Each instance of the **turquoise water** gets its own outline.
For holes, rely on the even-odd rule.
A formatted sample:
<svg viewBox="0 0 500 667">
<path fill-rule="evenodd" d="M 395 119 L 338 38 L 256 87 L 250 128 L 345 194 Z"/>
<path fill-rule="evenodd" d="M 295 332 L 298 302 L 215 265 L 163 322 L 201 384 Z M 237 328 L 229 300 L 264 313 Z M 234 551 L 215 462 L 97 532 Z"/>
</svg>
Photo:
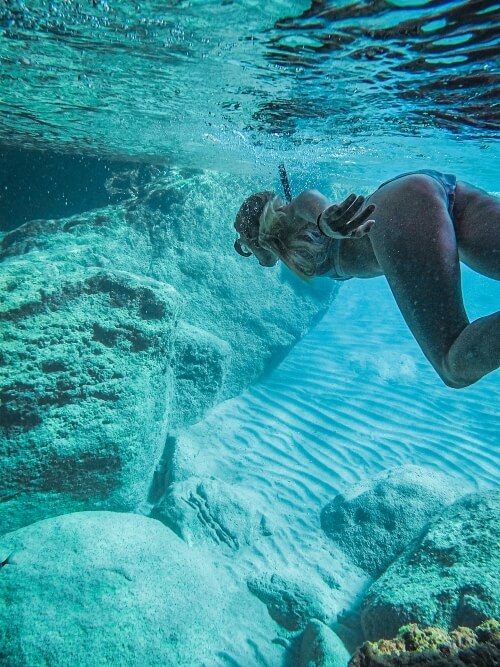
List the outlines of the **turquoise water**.
<svg viewBox="0 0 500 667">
<path fill-rule="evenodd" d="M 257 190 L 281 187 L 277 165 L 284 161 L 294 194 L 313 186 L 337 202 L 353 191 L 365 196 L 397 173 L 426 168 L 447 171 L 500 197 L 498 82 L 500 5 L 482 0 L 273 1 L 59 2 L 5 2 L 0 7 L 0 226 L 1 255 L 0 552 L 0 664 L 8 666 L 133 665 L 344 666 L 361 642 L 392 636 L 409 621 L 450 630 L 500 615 L 498 580 L 500 415 L 499 371 L 460 391 L 446 388 L 429 365 L 403 321 L 384 278 L 338 284 L 328 280 L 300 281 L 283 266 L 265 270 L 233 253 L 233 219 L 243 199 Z M 500 285 L 463 267 L 464 300 L 471 320 L 499 310 Z"/>
</svg>

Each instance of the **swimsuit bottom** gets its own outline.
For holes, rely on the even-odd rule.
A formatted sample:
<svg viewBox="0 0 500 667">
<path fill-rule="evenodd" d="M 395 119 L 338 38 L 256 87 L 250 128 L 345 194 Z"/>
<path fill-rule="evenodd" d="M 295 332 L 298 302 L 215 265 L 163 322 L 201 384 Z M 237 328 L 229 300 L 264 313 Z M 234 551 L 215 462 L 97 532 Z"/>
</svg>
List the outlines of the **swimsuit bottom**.
<svg viewBox="0 0 500 667">
<path fill-rule="evenodd" d="M 401 174 L 385 182 L 379 186 L 379 189 L 385 185 L 405 176 L 416 174 L 422 174 L 427 175 L 433 178 L 444 188 L 448 199 L 448 211 L 451 217 L 452 215 L 455 198 L 456 183 L 457 181 L 456 176 L 450 174 L 446 174 L 433 170 L 423 169 L 425 170 L 414 171 Z"/>
</svg>

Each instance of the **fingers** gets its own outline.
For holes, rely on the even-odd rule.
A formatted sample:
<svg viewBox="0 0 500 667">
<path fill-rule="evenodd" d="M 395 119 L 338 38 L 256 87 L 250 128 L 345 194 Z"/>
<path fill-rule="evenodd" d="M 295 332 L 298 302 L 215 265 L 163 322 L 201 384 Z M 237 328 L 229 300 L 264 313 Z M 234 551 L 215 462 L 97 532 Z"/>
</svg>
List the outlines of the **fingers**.
<svg viewBox="0 0 500 667">
<path fill-rule="evenodd" d="M 345 223 L 344 227 L 345 231 L 351 231 L 357 228 L 365 222 L 371 215 L 375 209 L 375 205 L 371 204 L 362 211 L 347 222 Z"/>
<path fill-rule="evenodd" d="M 349 235 L 350 237 L 355 238 L 360 238 L 370 232 L 373 225 L 375 221 L 373 220 L 369 220 L 364 223 L 358 227 L 352 232 Z"/>
<path fill-rule="evenodd" d="M 356 214 L 362 207 L 365 201 L 365 197 L 351 194 L 340 205 L 332 205 L 323 212 L 323 218 L 330 224 L 335 223 L 336 227 L 346 224 L 353 220 Z"/>
<path fill-rule="evenodd" d="M 373 219 L 370 219 L 361 224 L 354 227 L 350 225 L 339 232 L 339 230 L 330 235 L 334 238 L 360 238 L 370 232 L 372 227 L 375 222 Z"/>
<path fill-rule="evenodd" d="M 362 206 L 365 200 L 364 196 L 356 196 L 355 194 L 351 194 L 338 206 L 337 210 L 337 214 L 338 218 L 345 218 L 345 222 L 348 222 L 357 212 Z"/>
<path fill-rule="evenodd" d="M 343 213 L 349 209 L 352 204 L 357 201 L 361 197 L 358 197 L 354 194 L 350 194 L 341 204 L 336 207 L 338 211 Z"/>
<path fill-rule="evenodd" d="M 356 195 L 350 195 L 342 204 L 331 206 L 322 214 L 320 228 L 325 235 L 335 238 L 340 238 L 353 237 L 358 238 L 368 233 L 373 225 L 375 220 L 369 218 L 375 210 L 375 205 L 369 204 L 365 209 L 358 213 L 365 200 L 364 197 L 356 197 Z"/>
</svg>

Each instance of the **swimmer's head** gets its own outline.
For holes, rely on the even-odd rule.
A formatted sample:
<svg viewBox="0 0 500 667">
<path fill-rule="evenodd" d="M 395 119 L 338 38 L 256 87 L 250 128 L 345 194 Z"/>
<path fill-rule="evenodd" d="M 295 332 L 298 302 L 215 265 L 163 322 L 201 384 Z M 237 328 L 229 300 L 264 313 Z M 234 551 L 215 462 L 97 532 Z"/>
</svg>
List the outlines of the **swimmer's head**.
<svg viewBox="0 0 500 667">
<path fill-rule="evenodd" d="M 325 273 L 327 269 L 331 240 L 320 232 L 316 224 L 298 215 L 288 215 L 283 201 L 279 197 L 275 197 L 266 204 L 260 217 L 259 240 L 261 247 L 270 251 L 276 255 L 297 275 L 302 278 L 308 278 Z"/>
<path fill-rule="evenodd" d="M 262 266 L 270 267 L 275 265 L 278 261 L 278 257 L 270 250 L 261 246 L 259 238 L 261 217 L 268 203 L 276 198 L 275 192 L 269 191 L 264 191 L 252 195 L 244 201 L 239 210 L 234 223 L 234 227 L 240 236 L 234 243 L 234 248 L 241 256 L 248 257 L 254 254 L 257 258 Z"/>
<path fill-rule="evenodd" d="M 329 267 L 329 257 L 332 240 L 321 233 L 316 225 L 300 218 L 290 220 L 285 211 L 285 202 L 273 192 L 268 191 L 253 194 L 241 205 L 234 224 L 236 230 L 240 235 L 234 245 L 236 252 L 245 257 L 255 255 L 262 266 L 270 267 L 275 265 L 280 258 L 297 276 L 305 278 L 324 274 Z"/>
</svg>

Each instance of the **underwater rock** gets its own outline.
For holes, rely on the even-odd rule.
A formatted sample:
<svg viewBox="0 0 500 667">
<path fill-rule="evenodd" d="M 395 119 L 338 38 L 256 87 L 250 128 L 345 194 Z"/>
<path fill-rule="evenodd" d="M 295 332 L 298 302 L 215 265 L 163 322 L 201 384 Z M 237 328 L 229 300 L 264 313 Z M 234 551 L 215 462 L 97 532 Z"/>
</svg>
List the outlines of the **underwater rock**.
<svg viewBox="0 0 500 667">
<path fill-rule="evenodd" d="M 375 477 L 355 485 L 346 492 L 337 496 L 323 508 L 321 515 L 321 525 L 328 537 L 338 544 L 356 565 L 374 577 L 380 575 L 388 566 L 408 545 L 415 538 L 421 534 L 430 519 L 444 507 L 458 498 L 460 494 L 457 484 L 452 482 L 449 477 L 441 473 L 412 465 L 407 465 L 384 471 Z"/>
<path fill-rule="evenodd" d="M 146 502 L 155 469 L 163 453 L 166 437 L 199 420 L 212 405 L 240 392 L 279 361 L 324 313 L 336 289 L 330 280 L 307 286 L 284 269 L 263 270 L 256 261 L 246 261 L 234 252 L 233 216 L 251 184 L 222 174 L 197 173 L 188 178 L 174 170 L 150 183 L 146 183 L 133 201 L 65 219 L 29 222 L 2 237 L 0 260 L 3 305 L 2 342 L 0 362 L 2 400 L 0 418 L 4 438 L 0 445 L 3 468 L 0 477 L 0 533 L 46 517 L 82 509 L 134 510 Z"/>
<path fill-rule="evenodd" d="M 367 642 L 357 651 L 349 663 L 350 667 L 497 667 L 500 663 L 500 624 L 494 619 L 490 619 L 474 629 L 467 627 L 460 627 L 448 633 L 439 627 L 419 628 L 415 623 L 401 627 L 394 639 L 385 639 L 373 643 Z"/>
<path fill-rule="evenodd" d="M 315 619 L 306 626 L 301 639 L 297 667 L 345 667 L 351 656 L 338 636 L 327 625 Z"/>
<path fill-rule="evenodd" d="M 500 594 L 497 575 L 500 571 L 500 491 L 492 491 L 481 494 L 465 496 L 448 508 L 432 522 L 421 540 L 410 548 L 388 568 L 386 572 L 371 586 L 362 605 L 361 620 L 365 637 L 370 640 L 393 636 L 401 626 L 410 623 L 417 623 L 421 625 L 438 625 L 448 630 L 459 625 L 474 626 L 491 617 L 500 617 Z"/>
<path fill-rule="evenodd" d="M 172 362 L 174 374 L 173 396 L 170 429 L 174 429 L 179 425 L 186 426 L 200 420 L 207 410 L 218 402 L 225 380 L 231 364 L 231 346 L 225 341 L 205 331 L 181 322 L 176 332 Z"/>
<path fill-rule="evenodd" d="M 215 479 L 201 479 L 197 477 L 192 477 L 184 481 L 171 484 L 163 501 L 156 506 L 154 516 L 165 523 L 188 544 L 212 542 L 233 551 L 250 544 L 269 534 L 265 516 L 254 508 L 251 499 L 247 498 L 234 486 Z"/>
<path fill-rule="evenodd" d="M 280 625 L 288 630 L 295 631 L 304 628 L 312 618 L 325 622 L 332 621 L 334 602 L 328 599 L 324 591 L 313 583 L 297 578 L 284 577 L 275 573 L 265 573 L 247 580 L 249 590 L 266 605 L 270 616 Z"/>
<path fill-rule="evenodd" d="M 226 357 L 220 343 L 218 352 L 210 354 L 210 365 L 219 354 L 224 373 L 223 382 L 206 383 L 204 397 L 199 384 L 196 389 L 202 404 L 212 405 L 214 392 L 218 401 L 237 395 L 263 374 L 278 364 L 293 346 L 324 315 L 339 287 L 332 280 L 319 280 L 306 284 L 282 266 L 264 270 L 253 257 L 246 260 L 235 253 L 233 248 L 235 233 L 232 224 L 239 206 L 255 185 L 253 180 L 207 171 L 185 176 L 181 170 L 171 169 L 168 173 L 146 185 L 134 201 L 60 220 L 32 221 L 5 235 L 0 250 L 0 262 L 21 256 L 39 266 L 49 267 L 64 261 L 70 273 L 81 267 L 104 267 L 150 277 L 175 287 L 183 301 L 182 319 L 187 325 L 214 337 L 228 346 L 232 353 Z M 191 372 L 187 366 L 186 339 L 183 335 L 180 340 L 181 373 L 193 376 L 199 365 L 199 356 L 194 356 Z M 193 418 L 193 406 L 187 404 L 186 424 Z M 178 426 L 182 426 L 183 412 L 179 410 L 176 417 Z M 186 405 L 181 397 L 177 407 Z"/>
<path fill-rule="evenodd" d="M 191 549 L 170 530 L 156 520 L 137 515 L 106 512 L 80 512 L 42 521 L 0 537 L 0 563 L 8 557 L 8 562 L 0 570 L 0 652 L 2 667 L 31 667 L 35 665 L 98 667 L 108 664 L 177 667 L 181 665 L 254 664 L 257 653 L 266 664 L 282 664 L 283 647 L 268 641 L 278 630 L 262 605 L 236 580 L 221 567 L 217 567 L 201 552 Z"/>
<path fill-rule="evenodd" d="M 1 276 L 0 443 L 2 470 L 0 477 L 0 532 L 12 530 L 45 517 L 86 508 L 135 509 L 146 497 L 152 474 L 163 450 L 169 415 L 168 389 L 171 384 L 170 362 L 180 306 L 180 297 L 170 285 L 118 271 L 83 269 L 72 274 L 70 268 L 54 265 L 49 276 L 32 261 L 18 260 L 7 263 Z"/>
</svg>

